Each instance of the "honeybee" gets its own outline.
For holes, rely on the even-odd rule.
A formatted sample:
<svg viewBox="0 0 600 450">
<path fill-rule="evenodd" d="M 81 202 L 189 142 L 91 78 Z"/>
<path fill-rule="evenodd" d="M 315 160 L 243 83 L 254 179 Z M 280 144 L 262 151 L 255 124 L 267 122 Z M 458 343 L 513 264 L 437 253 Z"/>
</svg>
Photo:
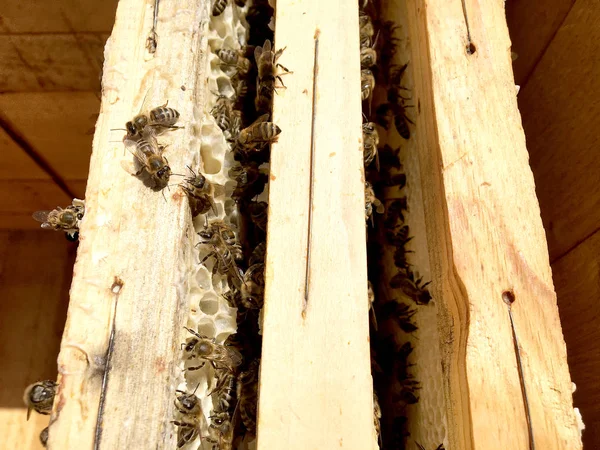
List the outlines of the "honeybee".
<svg viewBox="0 0 600 450">
<path fill-rule="evenodd" d="M 363 137 L 364 159 L 364 163 L 366 168 L 375 158 L 376 162 L 376 167 L 379 171 L 378 147 L 379 141 L 379 135 L 375 126 L 374 122 L 367 122 L 362 125 Z"/>
<path fill-rule="evenodd" d="M 374 309 L 375 294 L 373 288 L 372 284 L 369 280 L 368 283 L 368 297 L 367 295 L 368 301 L 369 311 L 371 315 L 371 319 L 373 323 L 374 329 L 377 330 L 377 322 L 376 315 Z"/>
<path fill-rule="evenodd" d="M 206 225 L 203 230 L 198 233 L 202 244 L 216 245 L 222 243 L 230 247 L 239 247 L 234 229 L 223 221 L 221 220 L 216 220 Z M 241 252 L 235 260 L 241 260 L 242 258 Z M 237 257 L 237 250 L 236 255 Z"/>
<path fill-rule="evenodd" d="M 255 100 L 255 104 L 257 111 L 270 111 L 274 91 L 279 87 L 285 87 L 280 75 L 277 74 L 277 68 L 283 69 L 286 73 L 290 73 L 289 70 L 277 62 L 285 49 L 285 47 L 276 51 L 272 50 L 270 40 L 266 39 L 262 47 L 257 46 L 254 51 L 254 55 L 258 70 L 257 87 L 257 95 Z M 281 86 L 276 86 L 277 79 L 281 84 Z"/>
<path fill-rule="evenodd" d="M 209 442 L 215 444 L 219 450 L 232 450 L 233 436 L 234 427 L 231 422 L 229 415 L 226 411 L 213 411 L 213 414 L 210 416 L 211 422 L 208 429 L 209 436 L 205 439 Z"/>
<path fill-rule="evenodd" d="M 50 380 L 46 380 L 31 384 L 25 389 L 24 398 L 24 402 L 28 408 L 27 413 L 27 418 L 28 420 L 32 409 L 43 415 L 49 415 L 52 407 L 58 384 Z"/>
<path fill-rule="evenodd" d="M 210 112 L 220 129 L 224 131 L 229 130 L 231 126 L 231 116 L 233 104 L 231 99 L 224 95 L 218 95 L 216 100 L 215 105 Z"/>
<path fill-rule="evenodd" d="M 238 75 L 245 75 L 249 72 L 251 64 L 250 60 L 245 57 L 243 50 L 239 50 L 223 49 L 224 48 L 217 50 L 217 56 L 222 60 L 221 69 L 225 72 L 230 68 L 235 68 Z"/>
<path fill-rule="evenodd" d="M 184 182 L 188 184 L 181 187 L 187 194 L 193 218 L 200 214 L 206 214 L 211 208 L 215 216 L 218 214 L 214 198 L 215 196 L 222 192 L 223 186 L 208 181 L 205 176 L 200 173 L 196 174 L 188 165 L 188 168 L 193 176 L 185 179 Z"/>
<path fill-rule="evenodd" d="M 156 190 L 161 190 L 167 186 L 172 172 L 167 159 L 163 154 L 165 147 L 160 145 L 153 134 L 144 132 L 145 136 L 137 140 L 133 151 L 130 152 L 134 155 L 133 167 L 132 171 L 127 163 L 123 163 L 123 167 L 129 172 L 138 177 L 142 176 L 143 183 Z"/>
<path fill-rule="evenodd" d="M 405 303 L 394 300 L 385 303 L 381 310 L 382 316 L 394 318 L 399 328 L 406 333 L 412 333 L 419 329 L 413 322 L 412 317 L 418 312 L 414 309 L 411 309 L 410 306 Z"/>
<path fill-rule="evenodd" d="M 374 34 L 374 28 L 370 17 L 365 11 L 361 10 L 359 12 L 359 26 L 360 44 L 361 48 L 367 47 L 371 47 L 371 40 Z"/>
<path fill-rule="evenodd" d="M 219 16 L 223 12 L 227 5 L 228 1 L 229 0 L 215 0 L 213 4 L 212 13 L 213 16 Z"/>
<path fill-rule="evenodd" d="M 383 203 L 378 199 L 376 197 L 372 186 L 369 182 L 365 182 L 365 212 L 366 220 L 371 219 L 371 222 L 373 222 L 372 216 L 373 212 L 373 207 L 375 207 L 375 213 L 382 214 L 385 210 Z"/>
<path fill-rule="evenodd" d="M 236 242 L 235 232 L 222 221 L 216 221 L 199 233 L 201 241 L 200 244 L 208 245 L 212 246 L 212 251 L 207 254 L 200 262 L 202 265 L 209 257 L 214 257 L 216 262 L 213 268 L 213 273 L 218 272 L 229 277 L 236 288 L 239 288 L 244 279 L 241 271 L 237 266 L 236 261 L 241 261 L 243 257 L 241 246 Z"/>
<path fill-rule="evenodd" d="M 43 447 L 47 447 L 47 443 L 49 435 L 49 427 L 45 427 L 41 432 L 39 437 L 41 444 Z"/>
<path fill-rule="evenodd" d="M 268 203 L 260 201 L 262 202 L 250 202 L 248 205 L 248 210 L 250 218 L 255 225 L 260 229 L 266 232 L 267 231 L 268 215 Z"/>
<path fill-rule="evenodd" d="M 237 136 L 240 132 L 242 125 L 242 112 L 238 110 L 232 110 L 230 117 L 230 125 L 229 129 L 231 136 Z"/>
<path fill-rule="evenodd" d="M 236 391 L 236 377 L 232 372 L 226 371 L 217 371 L 217 384 L 210 394 L 211 396 L 216 394 L 217 400 L 215 409 L 219 411 L 224 411 L 229 412 L 233 404 L 233 398 Z"/>
<path fill-rule="evenodd" d="M 423 279 L 416 274 L 409 268 L 405 268 L 400 270 L 390 281 L 390 287 L 394 289 L 401 289 L 405 295 L 413 300 L 417 305 L 426 305 L 430 302 L 432 298 L 427 288 L 427 286 L 432 282 L 423 282 Z"/>
<path fill-rule="evenodd" d="M 153 13 L 153 24 L 146 41 L 146 48 L 150 54 L 155 54 L 157 47 L 157 37 L 156 28 L 157 24 L 158 10 L 159 0 L 155 0 L 155 3 Z"/>
<path fill-rule="evenodd" d="M 277 141 L 277 136 L 281 133 L 281 129 L 273 122 L 268 122 L 269 114 L 264 114 L 248 127 L 241 130 L 237 136 L 236 144 L 243 149 L 249 149 L 257 145 L 261 145 Z"/>
<path fill-rule="evenodd" d="M 167 107 L 168 100 L 164 105 L 151 109 L 149 114 L 141 113 L 135 116 L 133 120 L 126 123 L 126 129 L 127 133 L 124 140 L 136 142 L 140 139 L 149 135 L 158 135 L 170 129 L 178 129 L 175 125 L 180 116 L 179 112 L 173 108 Z"/>
<path fill-rule="evenodd" d="M 247 370 L 241 372 L 238 378 L 237 393 L 241 420 L 250 434 L 255 435 L 256 431 L 256 419 L 258 396 L 258 387 L 259 375 L 260 359 L 255 359 L 250 364 Z"/>
<path fill-rule="evenodd" d="M 374 409 L 374 424 L 378 441 L 379 441 L 381 448 L 381 424 L 380 422 L 382 415 L 381 407 L 380 407 L 376 393 L 374 391 L 373 395 L 374 397 L 373 401 Z"/>
<path fill-rule="evenodd" d="M 185 344 L 184 353 L 188 360 L 195 359 L 199 359 L 203 360 L 201 365 L 187 368 L 187 370 L 197 370 L 203 367 L 207 361 L 217 370 L 225 370 L 231 372 L 242 363 L 241 356 L 234 348 L 225 346 L 220 344 L 217 344 L 215 340 L 199 334 L 188 328 L 184 328 L 191 333 L 194 337 L 188 338 Z"/>
<path fill-rule="evenodd" d="M 195 395 L 195 391 L 189 394 L 184 391 L 178 390 L 176 392 L 175 406 L 177 410 L 181 415 L 180 419 L 172 422 L 178 427 L 177 448 L 181 448 L 187 444 L 193 441 L 200 435 L 202 415 L 202 409 L 199 398 Z"/>
<path fill-rule="evenodd" d="M 244 199 L 251 199 L 261 194 L 263 191 L 268 180 L 268 173 L 263 170 L 259 169 L 259 164 L 253 161 L 249 161 L 243 165 L 234 166 L 228 171 L 229 176 L 235 180 L 237 185 L 232 194 L 232 198 L 237 201 Z"/>
<path fill-rule="evenodd" d="M 263 242 L 259 244 L 258 244 L 253 251 L 249 259 L 249 263 L 251 267 L 253 265 L 256 264 L 263 263 L 265 262 L 266 254 L 266 244 L 267 243 Z"/>
<path fill-rule="evenodd" d="M 264 278 L 264 263 L 258 263 L 249 267 L 244 274 L 243 280 L 243 284 L 241 287 L 241 301 L 244 306 L 249 309 L 258 309 L 262 308 L 264 300 L 264 289 L 265 285 Z"/>
<path fill-rule="evenodd" d="M 375 79 L 373 73 L 370 69 L 361 69 L 361 97 L 363 101 L 369 98 L 371 95 L 375 86 Z"/>
<path fill-rule="evenodd" d="M 85 204 L 84 200 L 77 199 L 73 199 L 72 204 L 64 209 L 58 207 L 51 211 L 35 211 L 32 216 L 37 222 L 42 222 L 41 228 L 66 232 L 68 237 L 71 236 L 75 236 L 78 232 L 80 223 L 85 213 Z"/>
<path fill-rule="evenodd" d="M 360 51 L 360 55 L 361 69 L 368 69 L 372 67 L 376 64 L 377 58 L 377 53 L 374 48 L 370 47 L 361 47 Z"/>
</svg>

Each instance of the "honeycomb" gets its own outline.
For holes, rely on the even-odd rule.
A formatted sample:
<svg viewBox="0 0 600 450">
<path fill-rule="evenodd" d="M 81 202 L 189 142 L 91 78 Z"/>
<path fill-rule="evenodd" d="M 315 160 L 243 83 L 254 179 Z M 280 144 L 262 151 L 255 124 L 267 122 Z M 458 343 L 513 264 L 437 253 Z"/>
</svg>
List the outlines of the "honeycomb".
<svg viewBox="0 0 600 450">
<path fill-rule="evenodd" d="M 198 160 L 190 160 L 190 167 L 199 170 L 210 183 L 221 185 L 226 188 L 214 196 L 216 216 L 212 210 L 194 218 L 194 227 L 196 232 L 202 231 L 207 221 L 222 220 L 236 230 L 240 230 L 241 223 L 239 211 L 236 204 L 230 197 L 236 182 L 228 176 L 228 171 L 235 163 L 225 136 L 210 113 L 214 106 L 217 92 L 229 96 L 234 94 L 230 74 L 223 72 L 216 51 L 221 48 L 238 49 L 247 42 L 248 26 L 244 19 L 247 8 L 240 8 L 230 1 L 221 15 L 211 17 L 208 28 L 208 42 L 210 54 L 207 59 L 207 75 L 208 81 L 206 101 L 202 111 L 196 111 L 199 119 L 201 140 Z M 194 235 L 194 249 L 188 270 L 188 290 L 187 294 L 189 309 L 186 327 L 204 336 L 215 339 L 217 343 L 222 344 L 237 330 L 237 309 L 231 306 L 224 296 L 230 289 L 227 277 L 213 272 L 214 258 L 208 258 L 205 263 L 199 264 L 209 251 L 205 246 L 197 246 L 200 237 Z M 186 370 L 182 382 L 175 388 L 187 392 L 195 392 L 200 399 L 204 416 L 200 436 L 208 436 L 209 415 L 213 408 L 210 392 L 214 387 L 216 382 L 214 369 L 207 363 L 202 369 L 192 371 Z M 199 437 L 182 448 L 213 448 L 204 440 L 201 445 Z M 182 370 L 198 364 L 197 360 L 180 362 Z"/>
</svg>

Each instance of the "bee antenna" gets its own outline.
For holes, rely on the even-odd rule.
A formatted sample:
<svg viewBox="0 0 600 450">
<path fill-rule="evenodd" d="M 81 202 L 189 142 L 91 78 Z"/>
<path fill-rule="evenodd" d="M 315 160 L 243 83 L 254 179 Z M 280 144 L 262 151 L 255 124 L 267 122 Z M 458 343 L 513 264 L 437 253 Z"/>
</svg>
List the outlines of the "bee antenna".
<svg viewBox="0 0 600 450">
<path fill-rule="evenodd" d="M 198 384 L 192 393 L 193 394 L 195 394 L 198 389 L 200 385 L 200 383 L 198 383 Z"/>
<path fill-rule="evenodd" d="M 123 131 L 127 131 L 127 129 L 115 128 L 117 129 L 109 129 L 112 131 L 116 131 L 120 130 Z"/>
<path fill-rule="evenodd" d="M 180 176 L 185 177 L 185 175 L 183 174 L 179 174 L 171 173 L 171 176 Z"/>
<path fill-rule="evenodd" d="M 192 168 L 188 165 L 186 165 L 186 169 L 187 167 L 188 169 L 194 176 L 195 178 L 196 176 L 196 174 Z"/>
</svg>

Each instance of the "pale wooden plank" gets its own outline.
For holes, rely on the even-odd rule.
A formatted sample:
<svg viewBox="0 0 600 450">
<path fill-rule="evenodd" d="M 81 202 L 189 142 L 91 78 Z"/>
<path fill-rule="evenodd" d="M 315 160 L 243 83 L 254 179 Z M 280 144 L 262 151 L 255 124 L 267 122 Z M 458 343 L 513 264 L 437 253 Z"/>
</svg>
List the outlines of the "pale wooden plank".
<svg viewBox="0 0 600 450">
<path fill-rule="evenodd" d="M 6 33 L 75 32 L 110 32 L 113 25 L 118 0 L 57 0 L 51 1 L 22 0 L 15 2 L 9 2 L 3 5 L 2 12 L 2 20 L 0 24 L 0 33 Z"/>
<path fill-rule="evenodd" d="M 600 384 L 597 375 L 600 371 L 600 349 L 597 344 L 600 337 L 600 329 L 598 325 L 600 318 L 600 260 L 600 231 L 590 237 L 552 265 L 559 305 L 562 324 L 566 339 L 569 365 L 574 383 L 578 386 L 574 395 L 575 405 L 580 408 L 586 428 L 583 436 L 584 448 L 600 448 Z"/>
<path fill-rule="evenodd" d="M 551 42 L 576 0 L 549 0 L 541 2 L 535 2 L 520 0 L 507 0 L 506 5 L 506 15 L 512 43 L 512 51 L 517 53 L 518 57 L 513 64 L 516 85 L 525 85 L 529 77 L 536 67 L 538 62 Z"/>
<path fill-rule="evenodd" d="M 0 69 L 0 92 L 59 91 L 100 91 L 100 76 L 102 65 L 105 40 L 101 34 L 84 33 L 86 34 L 61 34 L 9 35 L 0 40 L 0 55 L 4 63 Z"/>
<path fill-rule="evenodd" d="M 24 232 L 6 231 L 0 232 L 0 297 L 0 353 L 3 363 L 0 369 L 0 431 L 3 448 L 16 448 L 28 450 L 40 449 L 39 432 L 48 425 L 49 417 L 33 413 L 29 421 L 26 420 L 26 409 L 22 398 L 25 387 L 31 383 L 43 379 L 56 379 L 56 361 L 67 308 L 68 293 L 75 253 L 75 246 L 64 239 L 53 239 L 53 234 L 41 230 Z"/>
<path fill-rule="evenodd" d="M 543 230 L 516 100 L 503 2 L 491 1 L 466 1 L 465 6 L 475 53 L 470 55 L 462 2 L 458 0 L 411 0 L 407 2 L 410 41 L 414 44 L 411 62 L 414 66 L 416 129 L 420 130 L 419 153 L 433 283 L 431 289 L 434 298 L 439 302 L 442 358 L 446 381 L 445 389 L 449 448 L 472 449 L 529 449 L 529 436 L 507 306 L 502 299 L 503 291 L 512 290 L 517 298 L 512 310 L 519 341 L 536 448 L 553 449 L 581 449 L 572 401 L 570 381 Z"/>
<path fill-rule="evenodd" d="M 600 136 L 597 131 L 600 126 L 600 97 L 592 94 L 600 91 L 600 78 L 594 75 L 600 72 L 600 63 L 597 56 L 600 49 L 600 29 L 597 18 L 600 13 L 600 2 L 592 0 L 578 0 L 527 84 L 519 95 L 519 102 L 523 115 L 523 122 L 534 173 L 551 255 L 553 261 L 600 228 L 600 154 L 599 150 Z"/>
<path fill-rule="evenodd" d="M 287 88 L 275 97 L 273 117 L 282 130 L 279 142 L 272 147 L 269 210 L 269 223 L 258 429 L 258 449 L 320 449 L 329 448 L 362 449 L 375 448 L 368 329 L 364 200 L 359 69 L 358 14 L 356 2 L 339 0 L 324 2 L 314 0 L 305 2 L 279 0 L 277 6 L 276 48 L 286 47 L 280 62 L 295 73 L 284 78 Z M 313 118 L 313 72 L 315 53 L 315 35 L 319 33 L 314 126 L 314 143 L 313 204 L 309 206 L 311 161 L 311 129 Z M 309 208 L 312 212 L 312 237 L 309 243 Z M 308 299 L 305 306 L 306 275 L 308 275 Z M 310 260 L 306 257 L 310 244 Z"/>
<path fill-rule="evenodd" d="M 99 108 L 99 100 L 93 92 L 51 93 L 17 93 L 0 95 L 0 109 L 16 131 L 26 138 L 29 143 L 57 172 L 63 179 L 79 180 L 87 178 L 90 157 L 92 149 L 92 135 L 88 133 L 95 125 Z M 112 132 L 106 139 L 120 141 L 121 132 Z M 115 124 L 114 127 L 122 127 L 124 124 Z"/>
<path fill-rule="evenodd" d="M 148 91 L 150 106 L 158 106 L 166 101 L 180 112 L 183 129 L 165 135 L 160 141 L 169 144 L 168 157 L 173 171 L 180 174 L 199 152 L 202 106 L 204 100 L 207 45 L 206 35 L 210 2 L 203 0 L 180 0 L 166 3 L 160 8 L 161 40 L 154 58 L 146 54 L 145 43 L 152 19 L 152 10 L 136 0 L 120 0 L 103 78 L 103 104 L 95 136 L 86 195 L 86 216 L 81 227 L 80 242 L 66 325 L 58 361 L 60 386 L 52 417 L 49 448 L 109 449 L 122 448 L 174 448 L 176 434 L 172 425 L 174 389 L 182 379 L 180 345 L 185 339 L 182 326 L 188 309 L 186 280 L 189 276 L 193 230 L 187 201 L 180 191 L 153 192 L 121 168 L 120 160 L 132 160 L 124 155 L 123 144 L 119 141 L 124 132 L 113 133 L 110 129 L 121 127 L 137 113 Z M 99 418 L 101 395 L 103 415 Z"/>
</svg>

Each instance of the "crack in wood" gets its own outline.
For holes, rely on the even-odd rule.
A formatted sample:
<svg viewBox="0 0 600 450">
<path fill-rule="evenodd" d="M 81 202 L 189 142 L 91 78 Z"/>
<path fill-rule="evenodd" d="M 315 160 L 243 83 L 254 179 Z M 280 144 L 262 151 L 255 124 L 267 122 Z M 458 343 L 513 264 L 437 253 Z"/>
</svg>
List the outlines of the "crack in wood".
<svg viewBox="0 0 600 450">
<path fill-rule="evenodd" d="M 308 233 L 307 242 L 306 265 L 305 277 L 304 298 L 304 302 L 302 312 L 302 317 L 306 319 L 306 312 L 308 305 L 310 282 L 311 245 L 312 243 L 312 232 L 314 188 L 314 167 L 316 112 L 317 87 L 318 65 L 319 38 L 320 32 L 319 28 L 316 28 L 314 37 L 315 41 L 314 59 L 313 66 L 313 82 L 312 105 L 311 137 L 310 156 L 309 189 L 308 220 Z"/>
<path fill-rule="evenodd" d="M 523 367 L 521 358 L 520 349 L 515 326 L 512 311 L 511 303 L 507 302 L 508 310 L 511 326 L 516 359 L 520 383 L 527 422 L 529 442 L 529 450 L 535 450 L 535 444 L 533 434 L 531 414 L 527 393 L 524 377 Z M 514 302 L 514 294 L 511 295 Z"/>
<path fill-rule="evenodd" d="M 94 436 L 94 450 L 99 450 L 103 430 L 102 426 L 106 395 L 108 381 L 114 347 L 116 324 L 116 315 L 118 302 L 120 293 L 123 283 L 118 277 L 115 277 L 115 283 L 111 286 L 111 290 L 115 295 L 115 299 L 113 308 L 111 332 L 109 338 L 108 347 L 106 353 L 104 370 L 100 395 L 97 419 Z"/>
<path fill-rule="evenodd" d="M 470 27 L 467 10 L 466 1 L 467 0 L 461 0 L 462 4 L 463 15 L 465 20 L 467 35 L 467 54 L 471 54 L 475 53 L 476 49 L 475 45 L 473 44 L 471 34 Z"/>
</svg>

